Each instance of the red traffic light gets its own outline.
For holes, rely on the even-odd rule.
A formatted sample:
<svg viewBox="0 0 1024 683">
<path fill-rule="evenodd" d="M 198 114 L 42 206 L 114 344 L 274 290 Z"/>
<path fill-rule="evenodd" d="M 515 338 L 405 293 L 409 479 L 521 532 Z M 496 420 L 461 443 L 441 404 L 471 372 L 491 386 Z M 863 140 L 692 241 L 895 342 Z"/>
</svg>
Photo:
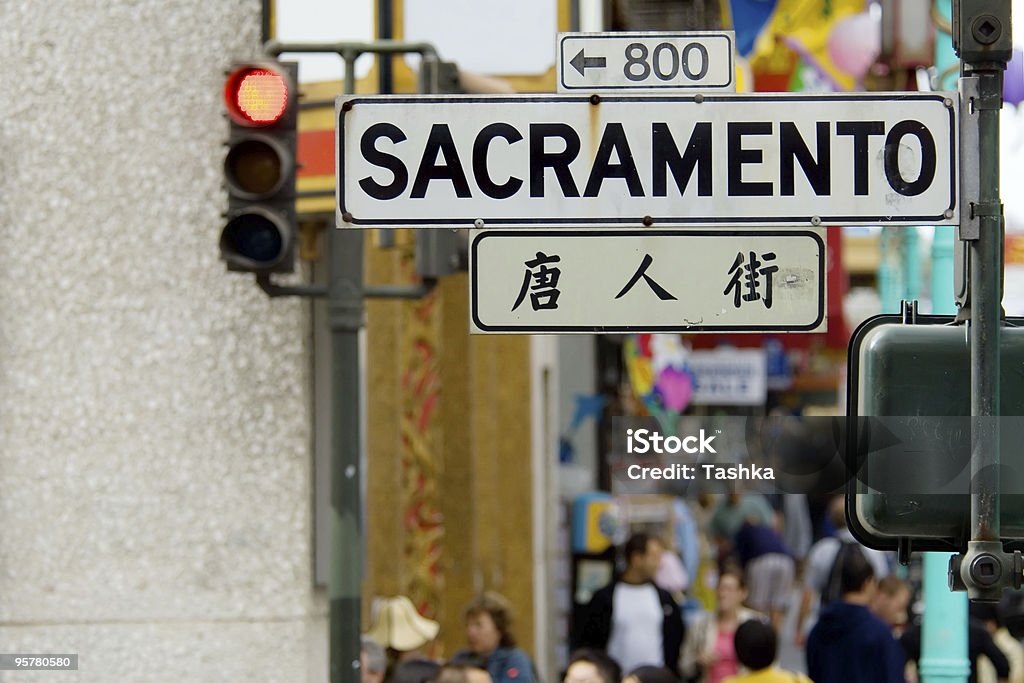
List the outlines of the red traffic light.
<svg viewBox="0 0 1024 683">
<path fill-rule="evenodd" d="M 248 65 L 234 71 L 228 78 L 225 85 L 225 102 L 228 113 L 237 123 L 249 126 L 269 126 L 280 120 L 284 115 L 289 104 L 291 85 L 288 78 L 282 72 L 264 66 Z"/>
</svg>

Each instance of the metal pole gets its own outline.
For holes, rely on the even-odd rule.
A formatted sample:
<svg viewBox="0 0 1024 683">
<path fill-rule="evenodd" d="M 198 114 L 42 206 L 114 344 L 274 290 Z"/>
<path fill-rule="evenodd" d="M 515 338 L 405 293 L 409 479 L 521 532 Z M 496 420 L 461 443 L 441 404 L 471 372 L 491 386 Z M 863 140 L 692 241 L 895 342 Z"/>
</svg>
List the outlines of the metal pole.
<svg viewBox="0 0 1024 683">
<path fill-rule="evenodd" d="M 377 38 L 383 40 L 390 40 L 394 38 L 392 4 L 391 0 L 377 0 Z M 380 54 L 378 58 L 378 73 L 379 93 L 388 95 L 393 89 L 393 60 L 390 54 Z"/>
<path fill-rule="evenodd" d="M 972 394 L 972 442 L 971 541 L 1000 541 L 999 484 L 1000 440 L 995 418 L 1000 415 L 1000 326 L 1002 291 L 1001 275 L 1002 271 L 1001 248 L 1003 229 L 1001 212 L 991 208 L 1000 206 L 999 183 L 999 110 L 1002 94 L 1002 70 L 987 70 L 978 72 L 979 100 L 976 104 L 979 130 L 979 197 L 975 210 L 979 216 L 980 236 L 970 244 L 971 264 L 971 327 L 970 331 Z"/>
<path fill-rule="evenodd" d="M 1001 543 L 1000 514 L 1000 438 L 997 421 L 1000 415 L 1000 376 L 1003 220 L 999 189 L 999 113 L 1002 106 L 1003 72 L 1012 52 L 1010 0 L 960 0 L 954 3 L 953 27 L 962 63 L 961 80 L 961 128 L 964 144 L 961 162 L 962 186 L 970 189 L 961 196 L 960 238 L 969 242 L 970 272 L 970 329 L 969 334 L 971 373 L 971 493 L 970 536 L 966 553 L 951 560 L 951 587 L 964 586 L 972 599 L 998 601 L 1005 586 L 1021 586 L 1024 559 L 1019 552 L 1006 553 Z"/>
<path fill-rule="evenodd" d="M 428 294 L 437 280 L 425 277 L 422 286 L 378 286 L 366 288 L 363 281 L 363 231 L 358 229 L 340 230 L 331 226 L 327 231 L 329 255 L 329 284 L 327 288 L 304 286 L 277 286 L 266 276 L 257 278 L 259 284 L 269 296 L 327 296 L 328 325 L 331 335 L 331 494 L 329 596 L 330 683 L 356 683 L 359 679 L 360 652 L 362 565 L 365 552 L 361 516 L 361 391 L 359 334 L 365 315 L 364 297 L 399 298 L 418 298 Z M 431 44 L 378 41 L 374 43 L 288 44 L 270 40 L 263 49 L 274 57 L 286 52 L 339 54 L 345 63 L 345 95 L 355 92 L 354 63 L 361 54 L 402 54 L 412 52 L 436 58 L 437 52 Z"/>
<path fill-rule="evenodd" d="M 327 307 L 332 349 L 332 382 L 331 386 L 332 446 L 329 597 L 331 683 L 349 683 L 359 680 L 361 609 L 361 561 L 364 554 L 360 517 L 360 435 L 361 425 L 360 402 L 359 333 L 364 317 L 363 282 L 363 231 L 329 229 L 328 236 L 330 256 L 330 280 Z"/>
</svg>

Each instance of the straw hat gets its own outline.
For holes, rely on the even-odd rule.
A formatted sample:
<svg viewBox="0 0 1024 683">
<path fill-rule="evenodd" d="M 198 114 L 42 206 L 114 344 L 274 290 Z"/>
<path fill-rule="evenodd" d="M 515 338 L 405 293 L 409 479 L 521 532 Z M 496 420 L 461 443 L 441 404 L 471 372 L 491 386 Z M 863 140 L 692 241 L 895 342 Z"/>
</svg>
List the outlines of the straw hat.
<svg viewBox="0 0 1024 683">
<path fill-rule="evenodd" d="M 366 634 L 384 647 L 402 651 L 411 651 L 422 647 L 436 638 L 440 627 L 438 622 L 423 617 L 418 613 L 410 599 L 404 596 L 397 596 L 389 598 L 375 598 L 372 605 L 372 626 Z"/>
</svg>

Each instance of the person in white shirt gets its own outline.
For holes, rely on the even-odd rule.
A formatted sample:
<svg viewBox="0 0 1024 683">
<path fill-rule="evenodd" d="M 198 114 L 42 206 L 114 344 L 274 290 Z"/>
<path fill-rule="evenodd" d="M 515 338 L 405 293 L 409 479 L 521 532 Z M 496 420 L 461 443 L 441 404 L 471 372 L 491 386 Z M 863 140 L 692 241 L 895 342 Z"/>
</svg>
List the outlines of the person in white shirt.
<svg viewBox="0 0 1024 683">
<path fill-rule="evenodd" d="M 675 673 L 684 629 L 679 607 L 669 593 L 654 584 L 653 579 L 658 569 L 665 546 L 659 539 L 637 532 L 625 544 L 626 569 L 618 579 L 595 593 L 588 607 L 580 636 L 581 645 L 606 651 L 626 672 L 645 665 L 665 667 Z"/>
</svg>

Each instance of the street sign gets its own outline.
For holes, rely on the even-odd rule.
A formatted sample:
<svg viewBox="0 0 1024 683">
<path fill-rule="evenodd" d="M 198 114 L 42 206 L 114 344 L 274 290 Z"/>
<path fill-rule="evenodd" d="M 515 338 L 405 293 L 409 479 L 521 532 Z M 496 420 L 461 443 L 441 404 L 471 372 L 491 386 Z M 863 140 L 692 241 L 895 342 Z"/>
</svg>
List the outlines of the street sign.
<svg viewBox="0 0 1024 683">
<path fill-rule="evenodd" d="M 918 93 L 565 96 L 390 96 L 338 98 L 338 227 L 419 226 L 456 227 L 534 226 L 641 227 L 769 225 L 954 225 L 958 223 L 956 94 Z"/>
<path fill-rule="evenodd" d="M 805 229 L 636 231 L 595 228 L 584 230 L 485 230 L 472 232 L 470 249 L 471 331 L 500 333 L 705 332 L 825 331 L 825 228 Z"/>
<path fill-rule="evenodd" d="M 558 33 L 557 89 L 561 93 L 581 91 L 596 92 L 687 90 L 735 92 L 734 35 L 733 31 L 657 32 Z"/>
</svg>

